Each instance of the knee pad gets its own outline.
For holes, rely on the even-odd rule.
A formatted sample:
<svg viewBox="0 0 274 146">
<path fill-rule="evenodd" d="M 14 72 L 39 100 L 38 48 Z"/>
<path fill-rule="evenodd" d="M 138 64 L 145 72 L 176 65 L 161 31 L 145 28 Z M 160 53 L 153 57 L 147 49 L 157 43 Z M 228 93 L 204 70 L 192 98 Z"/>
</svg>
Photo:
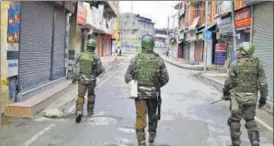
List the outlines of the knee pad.
<svg viewBox="0 0 274 146">
<path fill-rule="evenodd" d="M 77 104 L 83 104 L 84 102 L 84 98 L 78 97 L 76 101 Z"/>
<path fill-rule="evenodd" d="M 240 125 L 240 121 L 236 120 L 233 120 L 230 116 L 227 121 L 228 126 L 232 127 L 230 126 L 232 126 L 236 128 L 240 128 L 241 124 Z"/>
</svg>

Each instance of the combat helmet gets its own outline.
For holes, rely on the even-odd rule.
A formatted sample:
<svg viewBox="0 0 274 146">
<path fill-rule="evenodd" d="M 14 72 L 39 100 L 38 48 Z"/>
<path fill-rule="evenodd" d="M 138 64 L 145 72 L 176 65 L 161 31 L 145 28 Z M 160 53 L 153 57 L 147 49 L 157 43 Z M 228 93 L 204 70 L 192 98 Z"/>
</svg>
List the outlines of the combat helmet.
<svg viewBox="0 0 274 146">
<path fill-rule="evenodd" d="M 95 50 L 96 46 L 97 46 L 97 44 L 96 40 L 92 39 L 88 39 L 90 40 L 87 40 L 86 45 L 88 50 Z"/>
<path fill-rule="evenodd" d="M 146 34 L 147 35 L 143 35 L 141 41 L 141 47 L 144 49 L 148 49 L 153 50 L 154 46 L 154 37 L 150 35 Z"/>
<path fill-rule="evenodd" d="M 253 44 L 249 42 L 242 42 L 242 43 L 238 45 L 237 50 L 237 56 L 246 55 L 253 56 L 251 55 L 255 52 L 255 48 L 254 44 Z"/>
</svg>

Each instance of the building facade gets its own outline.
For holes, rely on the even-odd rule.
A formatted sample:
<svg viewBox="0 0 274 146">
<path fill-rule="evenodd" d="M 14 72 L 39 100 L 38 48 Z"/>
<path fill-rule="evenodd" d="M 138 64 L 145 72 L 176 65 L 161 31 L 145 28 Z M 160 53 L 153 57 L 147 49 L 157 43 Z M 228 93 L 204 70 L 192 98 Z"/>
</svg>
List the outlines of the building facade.
<svg viewBox="0 0 274 146">
<path fill-rule="evenodd" d="M 231 1 L 209 1 L 208 10 L 208 16 L 205 15 L 205 5 L 203 1 L 187 2 L 183 1 L 176 5 L 180 17 L 179 20 L 179 27 L 180 33 L 178 37 L 179 39 L 179 49 L 178 53 L 182 53 L 181 57 L 188 60 L 203 61 L 204 56 L 207 55 L 207 65 L 224 66 L 226 61 L 230 62 L 236 58 L 231 57 L 236 55 L 236 48 L 233 48 L 233 32 L 232 21 L 234 18 L 235 24 L 236 36 L 236 45 L 237 45 L 243 42 L 253 42 L 256 48 L 254 56 L 259 57 L 264 64 L 269 87 L 269 99 L 273 100 L 273 7 L 273 2 L 267 1 L 234 1 L 234 17 L 232 17 Z M 208 31 L 210 31 L 210 37 L 207 48 L 202 44 L 205 38 L 203 33 L 205 26 L 205 21 L 206 17 L 208 21 Z"/>
<path fill-rule="evenodd" d="M 149 34 L 154 36 L 154 24 L 151 19 L 141 16 L 138 14 L 126 13 L 122 13 L 121 15 L 120 13 L 119 28 L 121 36 L 121 40 L 122 46 L 130 46 L 128 45 L 135 46 L 139 46 L 140 44 L 140 37 L 145 34 Z M 131 26 L 132 28 L 132 34 L 130 34 Z M 131 20 L 132 18 L 132 22 L 131 24 Z"/>
</svg>

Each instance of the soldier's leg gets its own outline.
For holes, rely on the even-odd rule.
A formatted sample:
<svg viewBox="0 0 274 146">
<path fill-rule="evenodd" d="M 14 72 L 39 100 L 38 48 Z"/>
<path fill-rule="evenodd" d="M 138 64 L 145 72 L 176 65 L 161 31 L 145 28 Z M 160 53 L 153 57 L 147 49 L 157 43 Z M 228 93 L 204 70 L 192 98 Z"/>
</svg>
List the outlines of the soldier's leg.
<svg viewBox="0 0 274 146">
<path fill-rule="evenodd" d="M 88 85 L 88 95 L 87 110 L 88 116 L 90 116 L 94 114 L 95 99 L 95 91 L 94 91 L 96 86 L 96 82 L 94 81 L 93 83 Z"/>
<path fill-rule="evenodd" d="M 147 125 L 147 122 L 146 118 L 147 114 L 147 105 L 146 100 L 141 100 L 137 99 L 135 100 L 136 110 L 136 122 L 135 126 L 137 139 L 138 143 L 138 146 L 146 146 L 146 142 L 145 129 Z"/>
<path fill-rule="evenodd" d="M 239 103 L 239 108 L 238 112 L 235 113 L 231 112 L 231 116 L 228 118 L 227 123 L 230 128 L 230 134 L 231 138 L 232 146 L 240 146 L 241 144 L 240 135 L 241 137 L 241 132 L 240 127 L 241 129 L 241 124 L 240 122 L 242 118 L 242 109 L 240 104 Z"/>
<path fill-rule="evenodd" d="M 149 125 L 148 131 L 149 133 L 149 142 L 153 143 L 155 138 L 156 138 L 156 133 L 158 120 L 156 116 L 157 106 L 157 99 L 150 99 L 152 100 L 148 100 L 147 103 L 148 109 Z"/>
<path fill-rule="evenodd" d="M 244 118 L 246 122 L 245 126 L 247 130 L 249 139 L 252 146 L 259 146 L 259 142 L 260 142 L 259 138 L 260 138 L 259 134 L 259 130 L 257 126 L 257 124 L 254 118 L 255 116 L 256 109 L 256 105 L 255 104 L 253 105 L 244 105 L 243 115 L 243 119 Z"/>
<path fill-rule="evenodd" d="M 83 112 L 84 98 L 87 88 L 87 86 L 83 84 L 78 84 L 78 97 L 76 101 L 76 122 L 80 122 L 83 114 Z"/>
</svg>

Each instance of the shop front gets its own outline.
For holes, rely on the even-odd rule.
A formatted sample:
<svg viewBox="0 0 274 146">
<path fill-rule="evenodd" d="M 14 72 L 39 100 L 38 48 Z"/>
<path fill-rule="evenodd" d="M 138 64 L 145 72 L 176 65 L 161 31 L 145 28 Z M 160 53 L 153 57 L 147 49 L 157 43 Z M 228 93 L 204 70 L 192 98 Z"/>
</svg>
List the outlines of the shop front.
<svg viewBox="0 0 274 146">
<path fill-rule="evenodd" d="M 263 2 L 253 5 L 253 21 L 252 19 L 253 25 L 252 29 L 253 34 L 252 35 L 253 40 L 252 40 L 256 48 L 255 53 L 254 55 L 260 59 L 263 63 L 267 80 L 268 82 L 269 91 L 269 95 L 268 99 L 272 101 L 273 101 L 273 30 L 273 20 L 274 22 L 273 15 L 273 0 L 272 2 L 268 1 L 270 2 Z"/>
<path fill-rule="evenodd" d="M 203 48 L 204 44 L 203 39 L 203 35 L 204 34 L 201 33 L 197 34 L 197 41 L 195 43 L 195 50 L 194 57 L 196 61 L 202 62 L 203 60 L 203 52 L 204 48 L 203 50 L 204 46 Z"/>
<path fill-rule="evenodd" d="M 65 61 L 66 19 L 67 19 L 66 14 L 62 9 L 48 2 L 34 2 L 21 2 L 21 18 L 20 37 L 19 62 L 19 92 L 23 92 L 31 89 L 46 83 L 66 76 Z"/>
<path fill-rule="evenodd" d="M 250 42 L 251 23 L 251 7 L 249 6 L 247 7 L 245 7 L 239 10 L 235 11 L 235 23 L 236 31 L 239 36 L 236 43 L 237 45 L 243 42 Z"/>
<path fill-rule="evenodd" d="M 183 57 L 185 52 L 184 51 L 184 41 L 185 37 L 184 36 L 185 34 L 183 30 L 181 31 L 180 32 L 179 38 L 178 49 L 178 58 L 185 58 Z"/>
<path fill-rule="evenodd" d="M 196 35 L 196 29 L 192 29 L 194 30 L 189 30 L 186 34 L 186 40 L 189 44 L 189 60 L 194 61 L 195 61 L 195 49 L 196 51 L 195 47 Z"/>
<path fill-rule="evenodd" d="M 233 44 L 232 44 L 233 39 L 232 34 L 233 31 L 232 26 L 232 20 L 231 13 L 229 13 L 217 19 L 217 26 L 219 30 L 216 34 L 216 37 L 217 41 L 214 49 L 213 50 L 213 63 L 216 64 L 224 64 L 225 61 L 222 59 L 224 61 L 220 61 L 220 55 L 217 54 L 220 54 L 216 48 L 217 48 L 216 44 L 221 44 L 225 46 L 226 47 L 225 49 L 227 53 L 223 56 L 221 58 L 225 58 L 227 59 L 231 58 L 233 52 L 232 49 Z M 221 54 L 223 55 L 223 53 Z M 218 55 L 219 57 L 217 57 Z"/>
</svg>

